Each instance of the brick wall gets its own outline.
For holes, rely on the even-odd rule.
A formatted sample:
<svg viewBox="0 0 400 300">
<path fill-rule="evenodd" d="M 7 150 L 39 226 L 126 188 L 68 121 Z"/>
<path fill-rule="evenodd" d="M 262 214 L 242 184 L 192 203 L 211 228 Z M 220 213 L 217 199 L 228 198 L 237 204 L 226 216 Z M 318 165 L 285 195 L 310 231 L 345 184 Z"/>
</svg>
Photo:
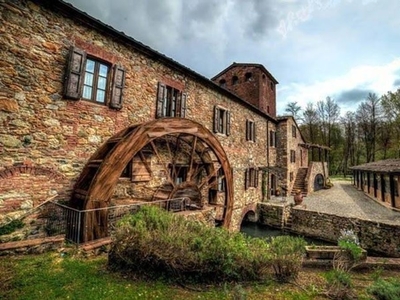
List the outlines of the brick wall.
<svg viewBox="0 0 400 300">
<path fill-rule="evenodd" d="M 259 67 L 251 66 L 253 65 L 240 64 L 240 65 L 231 67 L 224 73 L 218 77 L 214 78 L 214 82 L 221 85 L 221 80 L 225 80 L 225 88 L 229 90 L 266 113 L 276 118 L 276 90 L 274 81 Z"/>
</svg>

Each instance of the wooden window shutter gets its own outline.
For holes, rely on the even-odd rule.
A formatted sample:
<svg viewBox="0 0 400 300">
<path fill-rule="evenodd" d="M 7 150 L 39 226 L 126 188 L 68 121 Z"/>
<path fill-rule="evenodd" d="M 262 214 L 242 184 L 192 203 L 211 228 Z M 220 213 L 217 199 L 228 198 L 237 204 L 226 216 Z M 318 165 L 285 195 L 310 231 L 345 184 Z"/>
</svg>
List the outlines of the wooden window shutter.
<svg viewBox="0 0 400 300">
<path fill-rule="evenodd" d="M 122 108 L 123 98 L 123 92 L 125 81 L 125 71 L 123 67 L 116 65 L 114 67 L 114 76 L 112 88 L 112 94 L 110 103 L 110 107 L 116 109 L 120 109 Z"/>
<path fill-rule="evenodd" d="M 256 142 L 256 124 L 257 123 L 253 122 L 253 141 Z"/>
<path fill-rule="evenodd" d="M 249 141 L 250 137 L 249 138 L 250 134 L 249 125 L 250 125 L 249 120 L 246 120 L 246 141 Z"/>
<path fill-rule="evenodd" d="M 161 118 L 164 116 L 163 113 L 163 109 L 165 104 L 166 90 L 166 86 L 160 82 L 159 81 L 158 86 L 157 101 L 156 114 L 156 118 Z"/>
<path fill-rule="evenodd" d="M 254 187 L 258 188 L 256 187 L 258 187 L 259 177 L 259 170 L 257 169 L 255 169 L 255 180 Z"/>
<path fill-rule="evenodd" d="M 230 111 L 226 111 L 226 135 L 229 136 L 230 134 Z"/>
<path fill-rule="evenodd" d="M 245 190 L 247 190 L 249 186 L 250 177 L 249 174 L 250 176 L 249 171 L 249 169 L 246 169 L 245 174 Z"/>
<path fill-rule="evenodd" d="M 187 95 L 184 93 L 182 93 L 181 99 L 181 103 L 180 116 L 183 118 L 185 118 L 186 112 L 186 105 Z"/>
<path fill-rule="evenodd" d="M 214 106 L 214 113 L 213 130 L 214 132 L 218 132 L 219 131 L 218 129 L 219 123 L 218 125 L 219 121 L 218 123 L 219 115 L 219 108 L 216 106 Z"/>
<path fill-rule="evenodd" d="M 83 87 L 84 73 L 85 69 L 86 57 L 86 53 L 82 50 L 71 46 L 69 60 L 65 78 L 64 87 L 64 97 L 77 100 L 81 98 Z"/>
</svg>

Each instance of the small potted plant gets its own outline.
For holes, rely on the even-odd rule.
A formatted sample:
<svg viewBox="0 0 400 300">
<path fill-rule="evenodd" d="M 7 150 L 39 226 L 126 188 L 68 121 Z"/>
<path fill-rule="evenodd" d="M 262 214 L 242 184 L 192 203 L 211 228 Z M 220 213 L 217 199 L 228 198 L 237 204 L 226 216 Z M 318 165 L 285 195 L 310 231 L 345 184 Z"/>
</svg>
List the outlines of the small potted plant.
<svg viewBox="0 0 400 300">
<path fill-rule="evenodd" d="M 302 204 L 303 198 L 302 191 L 300 189 L 296 189 L 298 190 L 295 190 L 294 199 L 293 197 L 295 204 L 295 205 L 299 205 Z"/>
</svg>

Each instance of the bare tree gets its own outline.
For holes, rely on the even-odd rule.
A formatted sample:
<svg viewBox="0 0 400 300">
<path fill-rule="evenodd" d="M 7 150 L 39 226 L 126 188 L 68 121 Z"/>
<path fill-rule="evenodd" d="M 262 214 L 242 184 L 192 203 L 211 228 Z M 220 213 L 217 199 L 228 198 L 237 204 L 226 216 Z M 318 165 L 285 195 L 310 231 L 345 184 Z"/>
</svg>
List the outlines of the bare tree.
<svg viewBox="0 0 400 300">
<path fill-rule="evenodd" d="M 375 161 L 376 147 L 376 138 L 378 121 L 380 116 L 380 101 L 375 93 L 369 93 L 367 99 L 359 105 L 356 114 L 358 125 L 360 130 L 360 134 L 365 146 L 366 156 L 366 162 Z"/>
<path fill-rule="evenodd" d="M 303 126 L 305 129 L 305 135 L 308 141 L 314 144 L 317 142 L 317 130 L 318 116 L 316 111 L 312 103 L 308 103 L 304 111 L 303 112 L 303 116 L 302 118 L 303 122 Z M 311 154 L 311 159 L 314 160 L 314 151 L 312 151 Z"/>
<path fill-rule="evenodd" d="M 327 97 L 325 101 L 317 101 L 317 113 L 321 127 L 321 131 L 323 143 L 329 147 L 331 147 L 332 135 L 332 129 L 339 119 L 340 115 L 340 109 L 337 103 L 331 98 Z"/>
</svg>

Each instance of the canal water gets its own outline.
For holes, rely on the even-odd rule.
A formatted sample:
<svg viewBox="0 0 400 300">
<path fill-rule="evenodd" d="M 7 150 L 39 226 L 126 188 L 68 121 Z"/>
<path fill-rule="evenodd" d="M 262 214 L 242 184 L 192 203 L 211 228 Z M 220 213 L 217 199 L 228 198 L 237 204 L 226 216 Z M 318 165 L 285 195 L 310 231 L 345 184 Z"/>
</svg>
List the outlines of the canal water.
<svg viewBox="0 0 400 300">
<path fill-rule="evenodd" d="M 265 225 L 257 223 L 249 222 L 243 222 L 240 231 L 245 234 L 252 237 L 265 238 L 269 238 L 278 236 L 287 235 L 296 236 L 304 238 L 308 244 L 321 245 L 335 245 L 329 242 L 313 238 L 305 237 L 293 233 L 283 232 L 282 230 L 278 229 Z"/>
</svg>

